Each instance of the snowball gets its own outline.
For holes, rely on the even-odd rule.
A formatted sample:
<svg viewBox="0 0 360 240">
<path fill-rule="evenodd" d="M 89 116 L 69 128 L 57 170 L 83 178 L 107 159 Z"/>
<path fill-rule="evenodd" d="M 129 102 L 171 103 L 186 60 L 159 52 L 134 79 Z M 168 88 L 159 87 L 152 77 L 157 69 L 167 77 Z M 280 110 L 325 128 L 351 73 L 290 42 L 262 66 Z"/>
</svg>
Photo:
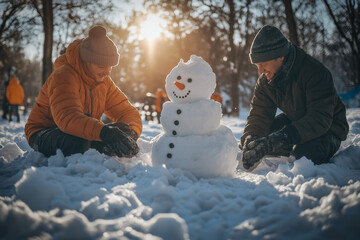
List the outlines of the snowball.
<svg viewBox="0 0 360 240">
<path fill-rule="evenodd" d="M 219 127 L 220 123 L 221 115 L 221 107 L 219 103 L 211 100 L 202 100 L 192 103 L 183 104 L 167 102 L 164 105 L 163 110 L 161 116 L 161 122 L 167 135 L 173 135 L 174 131 L 176 132 L 176 136 L 194 135 L 195 134 L 199 135 L 209 133 L 215 130 Z"/>
<path fill-rule="evenodd" d="M 235 171 L 237 164 L 236 158 L 237 156 L 237 142 L 230 129 L 224 126 L 220 126 L 217 130 L 205 135 L 191 135 L 183 137 L 161 136 L 158 139 L 154 144 L 152 151 L 152 159 L 154 165 L 160 165 L 164 164 L 169 168 L 179 168 L 188 170 L 198 177 L 209 177 L 232 176 Z"/>
<path fill-rule="evenodd" d="M 216 77 L 209 64 L 200 57 L 191 54 L 190 60 L 185 63 L 181 60 L 177 66 L 173 68 L 167 77 L 165 85 L 168 97 L 171 101 L 175 102 L 184 103 L 188 103 L 196 101 L 203 99 L 209 99 L 215 89 L 216 83 Z M 177 85 L 174 84 L 175 81 L 183 85 L 184 89 L 180 89 Z"/>
</svg>

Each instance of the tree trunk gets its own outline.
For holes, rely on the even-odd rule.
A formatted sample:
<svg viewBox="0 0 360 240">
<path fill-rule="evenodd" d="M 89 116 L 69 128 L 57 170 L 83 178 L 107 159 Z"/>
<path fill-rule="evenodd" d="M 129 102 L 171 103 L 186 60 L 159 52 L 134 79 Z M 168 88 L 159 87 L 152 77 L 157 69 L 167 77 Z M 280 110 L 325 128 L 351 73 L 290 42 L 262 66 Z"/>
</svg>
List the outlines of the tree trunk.
<svg viewBox="0 0 360 240">
<path fill-rule="evenodd" d="M 232 75 L 231 73 L 232 81 L 231 95 L 232 103 L 232 116 L 239 116 L 239 96 L 238 77 L 238 69 L 236 69 L 237 64 L 236 63 L 236 58 L 237 56 L 236 51 L 237 51 L 236 47 L 234 43 L 234 31 L 236 19 L 235 18 L 235 8 L 234 1 L 232 0 L 228 0 L 227 3 L 229 6 L 230 11 L 229 16 L 229 31 L 228 36 L 230 48 L 229 61 L 233 64 Z"/>
<path fill-rule="evenodd" d="M 45 83 L 49 75 L 52 73 L 53 69 L 52 57 L 53 37 L 53 31 L 54 27 L 53 22 L 53 13 L 52 0 L 42 0 L 43 9 L 43 13 L 42 17 L 44 30 L 44 40 L 43 57 L 42 61 L 43 65 L 42 80 L 43 85 Z"/>
<path fill-rule="evenodd" d="M 290 41 L 295 45 L 299 46 L 299 43 L 297 31 L 297 26 L 294 14 L 292 7 L 292 0 L 282 0 L 282 1 L 284 4 L 285 8 L 285 12 L 287 24 L 288 25 Z"/>
</svg>

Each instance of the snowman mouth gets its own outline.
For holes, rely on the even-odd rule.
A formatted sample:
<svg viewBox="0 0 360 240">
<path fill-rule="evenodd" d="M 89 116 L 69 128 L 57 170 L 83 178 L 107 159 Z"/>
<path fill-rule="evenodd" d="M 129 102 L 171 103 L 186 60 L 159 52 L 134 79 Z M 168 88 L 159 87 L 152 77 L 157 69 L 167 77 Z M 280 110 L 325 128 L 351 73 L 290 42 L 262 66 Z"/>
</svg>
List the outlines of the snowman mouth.
<svg viewBox="0 0 360 240">
<path fill-rule="evenodd" d="M 188 91 L 185 95 L 181 96 L 176 94 L 174 90 L 173 92 L 174 96 L 177 98 L 185 98 L 190 94 L 191 90 L 188 90 Z"/>
</svg>

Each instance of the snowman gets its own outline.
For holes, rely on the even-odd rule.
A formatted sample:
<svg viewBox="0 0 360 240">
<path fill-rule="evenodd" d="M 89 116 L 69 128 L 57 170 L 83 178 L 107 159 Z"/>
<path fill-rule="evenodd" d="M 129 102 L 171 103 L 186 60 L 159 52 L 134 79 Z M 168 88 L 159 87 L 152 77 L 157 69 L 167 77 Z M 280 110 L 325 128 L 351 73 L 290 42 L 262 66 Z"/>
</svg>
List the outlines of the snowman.
<svg viewBox="0 0 360 240">
<path fill-rule="evenodd" d="M 209 177 L 232 176 L 235 171 L 237 164 L 236 160 L 238 149 L 236 140 L 231 130 L 225 126 L 221 125 L 220 121 L 222 113 L 220 103 L 210 100 L 210 96 L 214 92 L 216 85 L 216 77 L 209 64 L 200 57 L 192 55 L 189 61 L 185 63 L 181 59 L 179 63 L 169 74 L 166 79 L 165 87 L 170 101 L 164 103 L 161 117 L 161 121 L 163 128 L 163 132 L 153 139 L 152 158 L 153 165 L 164 165 L 168 168 L 179 168 L 187 170 L 191 172 L 196 176 L 205 178 Z"/>
</svg>

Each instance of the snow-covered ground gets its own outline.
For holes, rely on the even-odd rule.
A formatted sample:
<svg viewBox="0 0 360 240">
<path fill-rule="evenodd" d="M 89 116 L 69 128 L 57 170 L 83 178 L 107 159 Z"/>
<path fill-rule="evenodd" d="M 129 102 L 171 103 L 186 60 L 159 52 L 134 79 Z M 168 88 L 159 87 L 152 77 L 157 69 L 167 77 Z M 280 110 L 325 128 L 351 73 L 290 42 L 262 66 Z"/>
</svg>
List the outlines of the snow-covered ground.
<svg viewBox="0 0 360 240">
<path fill-rule="evenodd" d="M 170 239 L 335 239 L 359 239 L 360 233 L 360 109 L 347 109 L 347 115 L 350 127 L 350 132 L 346 141 L 342 142 L 340 149 L 330 164 L 315 166 L 305 158 L 295 161 L 291 158 L 266 159 L 251 174 L 241 169 L 229 178 L 216 178 L 198 179 L 191 172 L 179 169 L 167 169 L 161 166 L 152 167 L 151 160 L 152 139 L 162 131 L 162 126 L 152 122 L 144 122 L 144 129 L 139 143 L 141 150 L 138 156 L 131 159 L 117 159 L 100 154 L 94 150 L 90 150 L 85 153 L 64 157 L 61 152 L 49 159 L 29 148 L 24 135 L 24 117 L 21 124 L 0 120 L 0 239 Z M 243 130 L 247 113 L 244 110 L 239 118 L 222 118 L 221 123 L 230 128 L 239 142 Z"/>
</svg>

